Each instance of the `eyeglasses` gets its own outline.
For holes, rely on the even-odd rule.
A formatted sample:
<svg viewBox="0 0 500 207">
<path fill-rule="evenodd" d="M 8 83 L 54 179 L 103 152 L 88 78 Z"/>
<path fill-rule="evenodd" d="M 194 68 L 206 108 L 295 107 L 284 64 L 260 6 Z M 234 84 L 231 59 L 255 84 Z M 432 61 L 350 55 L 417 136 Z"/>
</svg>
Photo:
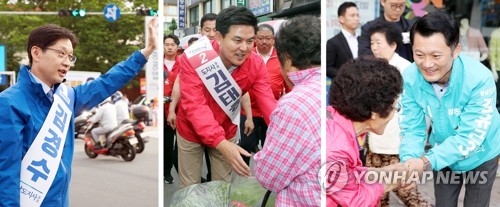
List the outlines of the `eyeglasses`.
<svg viewBox="0 0 500 207">
<path fill-rule="evenodd" d="M 61 58 L 65 58 L 65 57 L 69 59 L 71 63 L 71 64 L 75 64 L 76 60 L 77 60 L 76 56 L 75 56 L 72 54 L 68 54 L 65 52 L 61 50 L 50 48 L 45 48 L 51 50 L 58 52 L 58 56 Z"/>
<path fill-rule="evenodd" d="M 402 105 L 398 102 L 397 101 L 396 106 L 391 107 L 394 108 L 392 109 L 399 113 L 401 111 L 402 107 Z"/>
<path fill-rule="evenodd" d="M 401 9 L 399 10 L 404 10 L 406 6 L 406 4 L 392 4 L 390 5 L 391 9 L 396 10 Z"/>
</svg>

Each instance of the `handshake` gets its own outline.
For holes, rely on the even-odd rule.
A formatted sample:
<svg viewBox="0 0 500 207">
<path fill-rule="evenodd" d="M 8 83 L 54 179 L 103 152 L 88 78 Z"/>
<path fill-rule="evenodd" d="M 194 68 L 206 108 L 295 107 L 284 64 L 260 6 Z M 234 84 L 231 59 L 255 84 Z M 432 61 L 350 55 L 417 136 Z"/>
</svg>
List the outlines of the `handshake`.
<svg viewBox="0 0 500 207">
<path fill-rule="evenodd" d="M 422 176 L 424 172 L 426 167 L 427 159 L 423 157 L 419 158 L 412 158 L 408 160 L 404 163 L 398 163 L 387 166 L 380 168 L 370 168 L 369 171 L 376 173 L 367 173 L 367 177 L 364 178 L 369 182 L 374 180 L 384 184 L 384 192 L 388 192 L 398 188 L 402 188 L 404 190 L 408 190 L 412 188 L 416 187 L 417 181 L 422 181 Z"/>
</svg>

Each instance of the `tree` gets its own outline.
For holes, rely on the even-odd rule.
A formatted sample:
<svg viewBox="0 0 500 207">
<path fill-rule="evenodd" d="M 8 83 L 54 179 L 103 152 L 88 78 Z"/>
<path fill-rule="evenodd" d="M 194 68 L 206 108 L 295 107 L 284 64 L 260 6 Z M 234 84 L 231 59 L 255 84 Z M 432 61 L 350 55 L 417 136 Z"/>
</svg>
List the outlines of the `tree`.
<svg viewBox="0 0 500 207">
<path fill-rule="evenodd" d="M 56 24 L 69 29 L 73 31 L 79 40 L 79 45 L 74 49 L 74 54 L 78 59 L 75 65 L 71 70 L 90 71 L 96 71 L 104 73 L 117 63 L 124 60 L 134 51 L 144 47 L 145 27 L 145 22 L 144 17 L 132 15 L 123 15 L 117 22 L 109 22 L 105 20 L 103 16 L 67 17 L 59 17 L 56 15 L 0 15 L 0 44 L 6 45 L 7 49 L 7 70 L 18 71 L 20 67 L 20 62 L 22 58 L 27 56 L 26 42 L 30 31 L 37 27 L 50 23 Z M 157 10 L 157 2 L 144 0 L 128 0 L 134 6 L 130 8 L 125 8 L 126 2 L 117 0 L 105 1 L 93 0 L 73 1 L 27 0 L 23 1 L 0 0 L 0 10 L 5 11 L 58 11 L 59 9 L 84 8 L 89 12 L 91 11 L 102 12 L 104 7 L 108 4 L 112 3 L 118 5 L 122 11 L 133 11 L 137 7 L 150 7 Z M 139 85 L 136 80 L 134 85 Z"/>
<path fill-rule="evenodd" d="M 177 24 L 175 19 L 172 19 L 171 24 L 168 28 L 170 31 L 170 33 L 173 33 L 177 28 Z"/>
</svg>

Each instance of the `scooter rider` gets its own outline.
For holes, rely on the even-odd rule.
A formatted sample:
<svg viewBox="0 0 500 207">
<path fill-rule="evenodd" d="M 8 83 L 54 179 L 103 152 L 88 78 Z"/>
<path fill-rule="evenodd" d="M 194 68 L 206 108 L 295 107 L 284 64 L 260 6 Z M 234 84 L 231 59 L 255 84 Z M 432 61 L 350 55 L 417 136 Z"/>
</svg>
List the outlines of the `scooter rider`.
<svg viewBox="0 0 500 207">
<path fill-rule="evenodd" d="M 101 105 L 98 109 L 95 115 L 90 118 L 88 122 L 95 123 L 99 122 L 102 126 L 92 129 L 91 134 L 96 143 L 96 148 L 105 147 L 107 142 L 106 138 L 102 139 L 98 141 L 100 135 L 104 135 L 112 130 L 118 126 L 117 119 L 116 111 L 116 107 L 111 103 L 111 98 L 107 98 Z M 100 142 L 103 144 L 101 146 Z"/>
<path fill-rule="evenodd" d="M 127 100 L 126 101 L 127 98 L 119 91 L 112 96 L 112 98 L 116 109 L 116 113 L 117 123 L 119 124 L 123 123 L 124 120 L 130 120 L 130 118 Z"/>
</svg>

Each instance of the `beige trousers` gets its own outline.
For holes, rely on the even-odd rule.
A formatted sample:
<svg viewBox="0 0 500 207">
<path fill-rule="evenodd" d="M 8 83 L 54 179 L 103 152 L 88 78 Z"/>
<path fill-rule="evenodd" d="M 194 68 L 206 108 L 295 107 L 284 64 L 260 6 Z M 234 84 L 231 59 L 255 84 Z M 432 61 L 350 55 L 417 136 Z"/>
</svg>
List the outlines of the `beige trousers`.
<svg viewBox="0 0 500 207">
<path fill-rule="evenodd" d="M 204 156 L 203 156 L 205 145 L 200 144 L 189 141 L 184 138 L 177 132 L 178 158 L 179 176 L 180 182 L 179 187 L 183 188 L 194 184 L 201 183 L 201 177 L 203 161 Z M 230 164 L 226 160 L 221 152 L 214 148 L 208 148 L 208 153 L 210 158 L 211 166 L 212 181 L 219 180 L 230 182 L 231 178 L 232 169 Z M 235 143 L 236 141 L 236 137 L 234 137 L 228 141 Z"/>
</svg>

